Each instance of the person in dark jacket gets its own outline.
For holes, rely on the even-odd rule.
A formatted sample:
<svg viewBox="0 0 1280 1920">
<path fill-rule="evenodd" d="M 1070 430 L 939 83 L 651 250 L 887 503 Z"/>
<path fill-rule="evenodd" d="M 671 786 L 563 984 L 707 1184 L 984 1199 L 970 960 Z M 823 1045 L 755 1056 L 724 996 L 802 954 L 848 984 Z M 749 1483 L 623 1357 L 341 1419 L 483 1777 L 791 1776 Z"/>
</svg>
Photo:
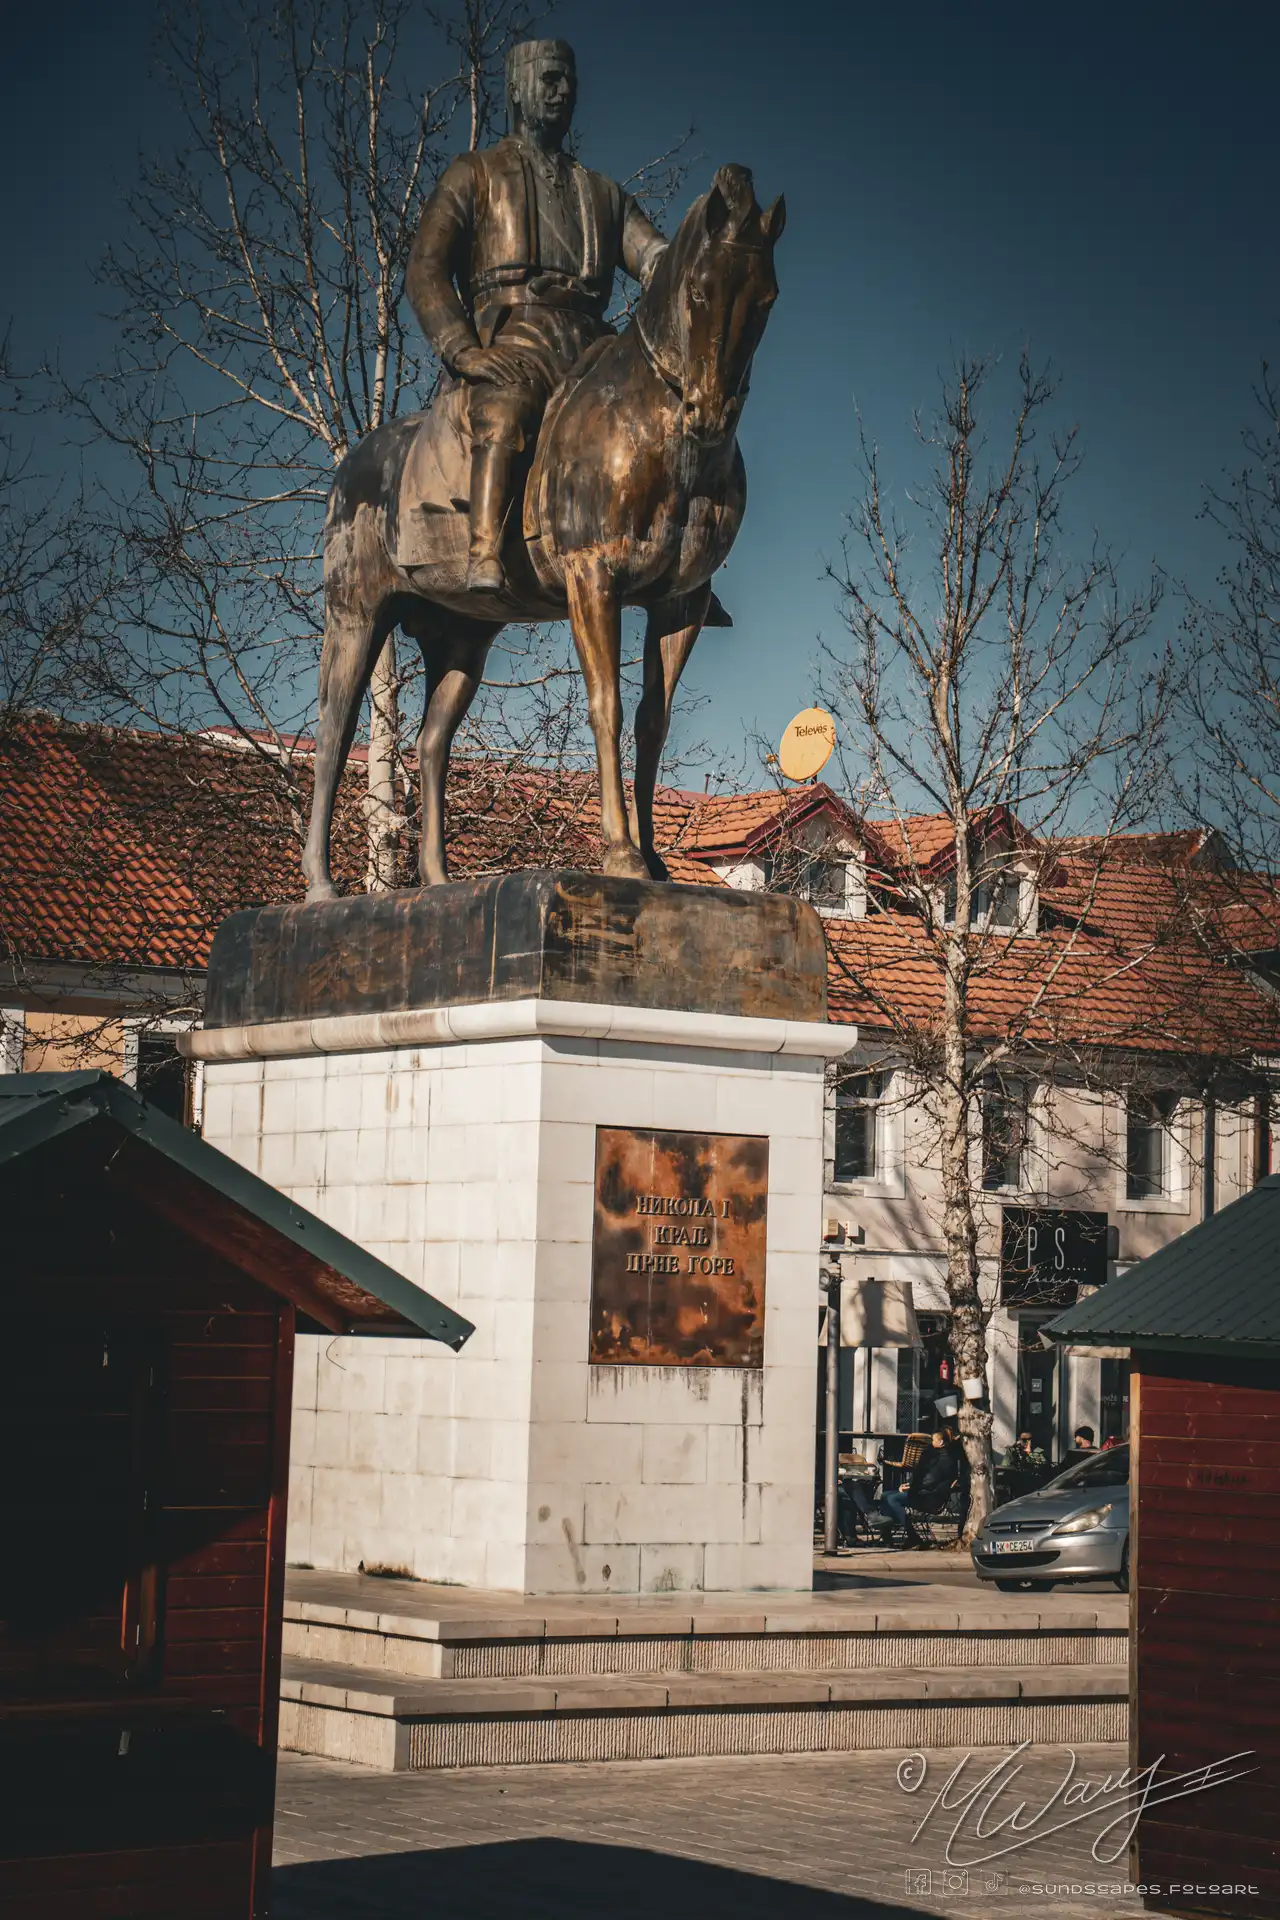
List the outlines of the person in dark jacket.
<svg viewBox="0 0 1280 1920">
<path fill-rule="evenodd" d="M 946 1431 L 939 1429 L 931 1435 L 931 1445 L 914 1468 L 907 1488 L 884 1493 L 879 1503 L 886 1517 L 888 1532 L 896 1525 L 905 1529 L 909 1544 L 919 1546 L 924 1544 L 915 1529 L 910 1516 L 910 1507 L 915 1504 L 932 1510 L 941 1506 L 957 1481 L 958 1469 L 955 1448 Z"/>
</svg>

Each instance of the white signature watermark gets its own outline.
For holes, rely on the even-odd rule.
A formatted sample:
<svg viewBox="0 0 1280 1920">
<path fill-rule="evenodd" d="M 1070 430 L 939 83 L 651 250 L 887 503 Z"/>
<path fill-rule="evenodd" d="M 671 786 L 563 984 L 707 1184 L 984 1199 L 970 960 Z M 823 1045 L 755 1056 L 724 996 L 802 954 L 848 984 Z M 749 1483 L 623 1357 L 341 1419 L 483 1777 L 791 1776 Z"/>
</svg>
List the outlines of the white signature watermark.
<svg viewBox="0 0 1280 1920">
<path fill-rule="evenodd" d="M 1075 1750 L 1066 1749 L 1064 1775 L 1049 1792 L 1018 1799 L 1021 1757 L 1032 1743 L 1026 1740 L 978 1773 L 973 1751 L 966 1752 L 937 1789 L 911 1837 L 913 1845 L 933 1822 L 940 1827 L 951 1821 L 943 1858 L 952 1867 L 977 1866 L 1013 1853 L 1049 1835 L 1098 1819 L 1103 1820 L 1089 1851 L 1099 1865 L 1113 1864 L 1125 1851 L 1141 1816 L 1148 1809 L 1226 1785 L 1258 1770 L 1237 1764 L 1253 1757 L 1254 1749 L 1156 1780 L 1164 1754 L 1145 1768 L 1091 1778 L 1079 1772 Z M 906 1755 L 897 1768 L 898 1786 L 909 1795 L 921 1794 L 929 1780 L 929 1761 L 923 1752 Z"/>
</svg>

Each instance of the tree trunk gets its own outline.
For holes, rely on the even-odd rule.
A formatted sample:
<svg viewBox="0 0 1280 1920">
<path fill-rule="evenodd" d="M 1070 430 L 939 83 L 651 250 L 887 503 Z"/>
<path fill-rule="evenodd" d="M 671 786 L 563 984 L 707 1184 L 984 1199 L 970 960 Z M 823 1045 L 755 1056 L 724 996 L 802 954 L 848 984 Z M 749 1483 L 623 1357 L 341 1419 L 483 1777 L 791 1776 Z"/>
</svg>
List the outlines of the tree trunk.
<svg viewBox="0 0 1280 1920">
<path fill-rule="evenodd" d="M 366 813 L 369 851 L 366 883 L 369 892 L 390 890 L 397 884 L 398 838 L 405 822 L 396 805 L 396 767 L 399 733 L 398 678 L 394 637 L 387 638 L 372 675 L 370 690 L 371 706 L 367 778 Z"/>
<path fill-rule="evenodd" d="M 965 1004 L 967 985 L 967 959 L 964 936 L 958 929 L 948 944 L 944 1017 L 944 1070 L 941 1097 L 941 1166 L 943 1181 L 943 1232 L 947 1258 L 947 1289 L 952 1311 L 951 1341 L 960 1393 L 959 1427 L 969 1471 L 970 1499 L 961 1543 L 969 1544 L 989 1511 L 992 1500 L 991 1411 L 965 1394 L 965 1382 L 986 1381 L 987 1357 L 984 1307 L 980 1296 L 976 1222 L 971 1185 Z"/>
</svg>

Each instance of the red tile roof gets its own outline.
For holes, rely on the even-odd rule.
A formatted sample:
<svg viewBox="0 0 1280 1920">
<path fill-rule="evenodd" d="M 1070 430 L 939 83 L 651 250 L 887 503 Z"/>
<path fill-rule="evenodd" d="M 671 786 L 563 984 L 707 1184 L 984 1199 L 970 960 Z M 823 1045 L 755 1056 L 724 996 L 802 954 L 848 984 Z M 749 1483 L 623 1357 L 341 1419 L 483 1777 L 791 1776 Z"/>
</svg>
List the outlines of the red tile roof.
<svg viewBox="0 0 1280 1920">
<path fill-rule="evenodd" d="M 1040 924 L 1035 936 L 994 932 L 980 942 L 968 997 L 970 1030 L 976 1039 L 1017 1035 L 1042 1046 L 1080 1051 L 1106 1047 L 1231 1056 L 1248 1047 L 1270 1052 L 1280 1046 L 1280 1002 L 1237 963 L 1240 955 L 1280 946 L 1280 914 L 1274 889 L 1236 875 L 1227 880 L 1145 859 L 1131 839 L 1115 859 L 1061 859 L 1039 894 Z M 889 912 L 858 920 L 828 921 L 831 1015 L 883 1032 L 909 1028 L 922 1036 L 940 1027 L 944 990 L 941 942 L 933 947 L 920 925 L 905 913 Z"/>
<path fill-rule="evenodd" d="M 10 954 L 102 965 L 200 967 L 217 920 L 246 900 L 267 899 L 288 885 L 287 849 L 294 832 L 274 779 L 254 755 L 144 734 L 69 725 L 38 717 L 10 723 L 0 740 L 0 936 Z"/>
<path fill-rule="evenodd" d="M 258 745 L 78 726 L 39 715 L 11 723 L 0 735 L 0 951 L 11 959 L 60 960 L 105 967 L 203 968 L 212 932 L 225 915 L 249 903 L 300 897 L 299 838 L 309 799 L 309 743 L 302 742 L 291 776 Z M 1232 962 L 1230 955 L 1280 949 L 1280 903 L 1270 882 L 1220 870 L 1201 834 L 1058 841 L 1041 865 L 1041 930 L 1033 937 L 990 937 L 969 990 L 974 1034 L 1020 1032 L 1043 1043 L 1223 1052 L 1241 1042 L 1280 1050 L 1280 1004 Z M 599 860 L 595 780 L 461 759 L 450 775 L 451 870 L 460 876 L 534 865 L 594 866 Z M 796 826 L 822 816 L 887 865 L 908 836 L 917 866 L 943 860 L 950 849 L 950 825 L 933 815 L 898 826 L 860 822 L 829 788 L 712 796 L 666 788 L 655 797 L 657 839 L 676 882 L 718 884 L 711 867 L 761 852 Z M 883 1032 L 906 1024 L 925 1036 L 941 1018 L 943 975 L 922 926 L 906 912 L 886 911 L 861 919 L 829 919 L 831 1015 Z M 357 763 L 343 788 L 335 833 L 335 873 L 349 891 L 364 886 L 363 768 Z"/>
<path fill-rule="evenodd" d="M 290 773 L 262 742 L 193 738 L 71 724 L 39 715 L 11 722 L 0 734 L 0 955 L 103 966 L 203 969 L 213 932 L 223 918 L 244 905 L 301 897 L 300 843 L 310 796 L 310 757 L 303 750 Z M 553 794 L 535 773 L 496 774 L 493 766 L 460 760 L 451 773 L 448 807 L 457 827 L 450 849 L 452 870 L 461 875 L 535 864 L 594 865 L 599 853 L 592 784 L 583 778 L 559 782 Z M 342 789 L 334 827 L 334 871 L 347 890 L 363 888 L 367 843 L 360 803 L 364 769 L 357 761 Z M 407 882 L 415 848 L 404 849 Z"/>
</svg>

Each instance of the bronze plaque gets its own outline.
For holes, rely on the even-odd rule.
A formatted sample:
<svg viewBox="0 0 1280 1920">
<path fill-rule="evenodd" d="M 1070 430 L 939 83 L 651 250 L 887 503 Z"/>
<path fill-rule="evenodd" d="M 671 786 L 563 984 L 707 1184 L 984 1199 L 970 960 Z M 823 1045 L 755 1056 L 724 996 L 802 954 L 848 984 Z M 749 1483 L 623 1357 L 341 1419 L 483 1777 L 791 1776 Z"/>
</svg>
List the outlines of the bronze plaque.
<svg viewBox="0 0 1280 1920">
<path fill-rule="evenodd" d="M 767 1137 L 597 1127 L 590 1359 L 596 1363 L 761 1368 L 763 1361 L 768 1159 Z"/>
</svg>

